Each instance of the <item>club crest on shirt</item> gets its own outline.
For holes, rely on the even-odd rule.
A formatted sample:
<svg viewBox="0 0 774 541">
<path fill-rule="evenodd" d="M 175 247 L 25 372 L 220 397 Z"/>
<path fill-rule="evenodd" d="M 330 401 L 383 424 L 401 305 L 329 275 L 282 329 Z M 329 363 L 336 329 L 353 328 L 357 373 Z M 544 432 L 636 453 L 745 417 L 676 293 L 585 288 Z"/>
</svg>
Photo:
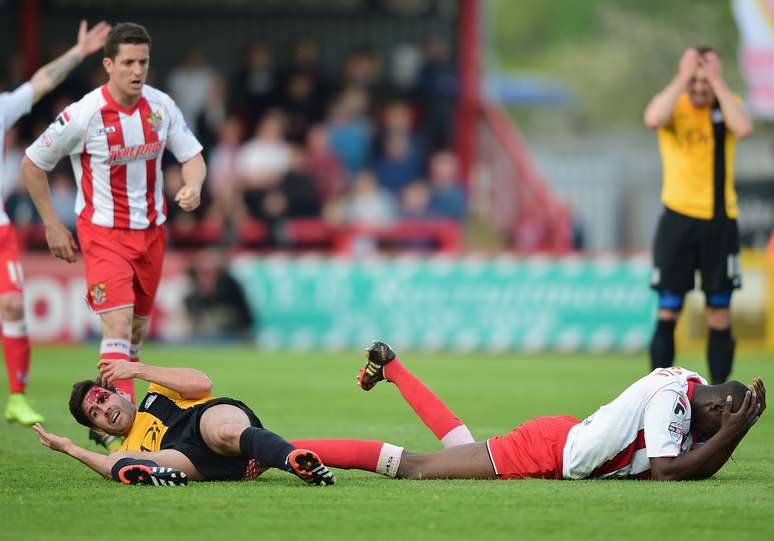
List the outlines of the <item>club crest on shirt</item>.
<svg viewBox="0 0 774 541">
<path fill-rule="evenodd" d="M 152 131 L 157 132 L 162 128 L 163 121 L 163 117 L 160 111 L 152 111 L 148 116 L 146 120 L 151 127 Z"/>
<path fill-rule="evenodd" d="M 670 422 L 668 429 L 670 436 L 677 444 L 681 443 L 685 435 L 685 430 L 681 422 Z"/>
<path fill-rule="evenodd" d="M 90 296 L 92 301 L 94 305 L 99 305 L 103 304 L 106 300 L 106 283 L 98 283 L 90 288 Z"/>
</svg>

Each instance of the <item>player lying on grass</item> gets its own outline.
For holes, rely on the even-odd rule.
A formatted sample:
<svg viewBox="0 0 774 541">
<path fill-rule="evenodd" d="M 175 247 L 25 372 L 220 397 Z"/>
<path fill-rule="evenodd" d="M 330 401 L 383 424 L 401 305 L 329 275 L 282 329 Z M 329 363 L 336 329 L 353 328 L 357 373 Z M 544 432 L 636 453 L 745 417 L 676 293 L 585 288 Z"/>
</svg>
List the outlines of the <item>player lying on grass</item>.
<svg viewBox="0 0 774 541">
<path fill-rule="evenodd" d="M 543 478 L 558 479 L 606 478 L 651 478 L 661 480 L 684 480 L 710 477 L 723 466 L 741 440 L 765 409 L 765 388 L 762 380 L 756 377 L 749 389 L 737 381 L 710 386 L 696 373 L 680 368 L 657 369 L 634 383 L 615 399 L 582 421 L 571 417 L 539 417 L 526 422 L 508 434 L 476 443 L 467 428 L 437 396 L 403 366 L 388 345 L 376 341 L 366 352 L 368 360 L 358 379 L 359 385 L 367 391 L 383 379 L 396 385 L 404 398 L 447 449 L 435 453 L 423 454 L 409 453 L 393 446 L 390 456 L 378 456 L 379 467 L 373 466 L 377 456 L 374 442 L 347 441 L 343 446 L 332 441 L 306 442 L 305 447 L 315 450 L 328 467 L 354 467 L 385 473 L 382 463 L 389 462 L 388 475 L 416 479 L 497 479 Z"/>
<path fill-rule="evenodd" d="M 310 484 L 325 485 L 334 484 L 334 478 L 314 452 L 294 446 L 276 434 L 264 428 L 255 413 L 242 402 L 229 398 L 216 398 L 210 395 L 212 388 L 211 380 L 202 372 L 189 368 L 164 368 L 137 362 L 103 359 L 99 363 L 100 376 L 97 381 L 80 381 L 73 386 L 69 404 L 71 413 L 80 424 L 125 439 L 117 451 L 107 456 L 78 447 L 69 439 L 47 433 L 39 423 L 33 426 L 42 445 L 77 459 L 101 475 L 128 484 L 165 485 L 185 485 L 188 480 L 236 480 L 254 478 L 271 466 L 296 475 Z M 135 377 L 151 383 L 147 393 L 136 408 L 126 393 L 116 391 L 111 382 Z"/>
</svg>

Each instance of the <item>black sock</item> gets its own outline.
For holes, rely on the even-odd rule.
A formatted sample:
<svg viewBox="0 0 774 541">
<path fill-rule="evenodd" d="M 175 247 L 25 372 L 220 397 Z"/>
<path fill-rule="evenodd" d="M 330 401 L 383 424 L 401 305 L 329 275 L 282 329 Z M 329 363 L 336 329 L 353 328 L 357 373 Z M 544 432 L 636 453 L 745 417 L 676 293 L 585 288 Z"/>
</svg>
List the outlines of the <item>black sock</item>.
<svg viewBox="0 0 774 541">
<path fill-rule="evenodd" d="M 671 367 L 674 363 L 675 353 L 675 348 L 674 333 L 676 324 L 676 320 L 658 320 L 658 321 L 650 346 L 651 369 Z"/>
<path fill-rule="evenodd" d="M 722 330 L 710 329 L 707 346 L 707 357 L 709 365 L 711 381 L 712 384 L 719 384 L 725 382 L 728 378 L 731 372 L 732 365 L 735 347 L 735 341 L 731 334 L 730 328 Z"/>
<path fill-rule="evenodd" d="M 287 457 L 295 448 L 288 442 L 278 435 L 266 429 L 254 427 L 251 427 L 244 430 L 240 437 L 240 450 L 243 455 L 254 458 L 260 465 L 282 469 L 286 471 L 292 471 L 290 467 L 286 462 Z"/>
</svg>

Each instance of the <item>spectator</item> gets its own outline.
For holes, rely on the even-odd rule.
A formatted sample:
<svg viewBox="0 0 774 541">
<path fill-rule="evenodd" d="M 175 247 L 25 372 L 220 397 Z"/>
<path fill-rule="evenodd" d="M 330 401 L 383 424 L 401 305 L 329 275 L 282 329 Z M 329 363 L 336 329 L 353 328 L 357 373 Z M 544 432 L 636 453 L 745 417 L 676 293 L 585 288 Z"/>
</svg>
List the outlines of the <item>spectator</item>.
<svg viewBox="0 0 774 541">
<path fill-rule="evenodd" d="M 298 143 L 302 142 L 310 124 L 322 118 L 321 104 L 315 92 L 315 82 L 311 74 L 301 71 L 292 74 L 286 83 L 285 96 L 283 107 L 288 115 L 288 139 L 293 142 Z"/>
<path fill-rule="evenodd" d="M 320 201 L 324 204 L 329 203 L 342 194 L 346 186 L 346 175 L 342 161 L 333 152 L 330 146 L 329 130 L 323 124 L 318 124 L 311 127 L 307 135 L 306 156 L 306 171 L 310 174 Z"/>
<path fill-rule="evenodd" d="M 377 53 L 374 49 L 369 48 L 365 48 L 349 54 L 345 60 L 344 67 L 344 87 L 357 87 L 373 96 L 382 89 L 382 65 Z"/>
<path fill-rule="evenodd" d="M 209 85 L 205 107 L 201 110 L 196 118 L 195 131 L 200 142 L 205 149 L 212 148 L 216 143 L 218 136 L 218 132 L 225 121 L 227 116 L 227 85 L 226 80 L 219 76 L 215 76 L 211 80 Z"/>
<path fill-rule="evenodd" d="M 218 142 L 210 153 L 208 161 L 209 167 L 209 177 L 206 185 L 213 199 L 213 210 L 224 222 L 234 213 L 238 206 L 235 202 L 235 197 L 239 192 L 239 181 L 237 169 L 237 159 L 240 149 L 240 144 L 242 136 L 242 124 L 236 117 L 228 117 L 218 131 Z"/>
<path fill-rule="evenodd" d="M 434 217 L 430 207 L 431 193 L 426 181 L 416 180 L 406 186 L 401 193 L 400 200 L 400 215 L 402 219 L 413 220 L 428 220 Z"/>
<path fill-rule="evenodd" d="M 192 129 L 196 129 L 198 117 L 208 107 L 208 97 L 215 75 L 210 67 L 205 66 L 201 50 L 191 46 L 184 53 L 181 63 L 171 73 L 167 85 L 170 95 L 178 105 L 186 122 Z"/>
<path fill-rule="evenodd" d="M 403 133 L 388 134 L 385 144 L 385 155 L 375 161 L 374 170 L 378 178 L 380 185 L 396 195 L 400 193 L 408 184 L 421 173 L 421 162 L 412 150 L 410 135 Z"/>
<path fill-rule="evenodd" d="M 352 190 L 345 205 L 344 220 L 348 223 L 366 226 L 382 226 L 391 224 L 397 217 L 397 212 L 394 195 L 380 187 L 374 174 L 370 171 L 364 169 L 354 180 Z"/>
<path fill-rule="evenodd" d="M 431 157 L 429 169 L 430 173 L 431 190 L 430 209 L 434 216 L 461 222 L 465 219 L 466 211 L 466 197 L 460 181 L 457 157 L 451 151 L 446 150 L 438 152 Z"/>
<path fill-rule="evenodd" d="M 458 91 L 458 80 L 456 68 L 450 56 L 448 43 L 442 38 L 435 36 L 428 40 L 425 47 L 425 61 L 419 76 L 419 88 L 423 107 L 426 138 L 430 151 L 449 147 L 451 142 L 450 137 L 453 132 L 453 119 Z"/>
<path fill-rule="evenodd" d="M 291 157 L 290 147 L 285 140 L 284 132 L 285 128 L 285 116 L 278 110 L 270 110 L 262 119 L 256 129 L 254 138 L 247 142 L 241 149 L 237 157 L 236 168 L 239 184 L 246 194 L 250 192 L 261 192 L 276 187 L 282 177 L 289 170 Z"/>
<path fill-rule="evenodd" d="M 232 97 L 232 109 L 244 119 L 248 126 L 254 126 L 259 118 L 262 112 L 277 105 L 280 83 L 273 66 L 273 60 L 271 51 L 268 45 L 259 39 L 251 43 L 247 48 L 244 64 L 233 77 L 231 88 L 234 93 Z"/>
<path fill-rule="evenodd" d="M 221 252 L 209 250 L 199 254 L 189 269 L 190 287 L 185 303 L 193 335 L 200 339 L 207 340 L 218 339 L 223 340 L 248 339 L 252 333 L 253 317 L 247 303 L 243 289 L 229 273 L 226 264 L 227 260 Z"/>
<path fill-rule="evenodd" d="M 262 214 L 270 222 L 288 218 L 306 218 L 319 216 L 321 206 L 312 179 L 305 171 L 304 157 L 303 150 L 299 147 L 292 147 L 290 168 L 276 188 L 268 191 L 262 203 Z"/>
<path fill-rule="evenodd" d="M 355 174 L 367 166 L 371 144 L 371 128 L 370 123 L 366 116 L 368 105 L 368 95 L 362 90 L 352 86 L 332 105 L 327 124 L 330 132 L 331 147 L 340 158 L 349 174 Z"/>
<path fill-rule="evenodd" d="M 424 163 L 424 144 L 421 136 L 417 132 L 414 127 L 414 112 L 411 107 L 406 101 L 401 100 L 397 100 L 390 103 L 384 108 L 382 124 L 377 139 L 375 146 L 375 155 L 380 156 L 384 156 L 387 137 L 394 135 L 401 135 L 409 138 L 412 156 L 420 163 Z"/>
</svg>

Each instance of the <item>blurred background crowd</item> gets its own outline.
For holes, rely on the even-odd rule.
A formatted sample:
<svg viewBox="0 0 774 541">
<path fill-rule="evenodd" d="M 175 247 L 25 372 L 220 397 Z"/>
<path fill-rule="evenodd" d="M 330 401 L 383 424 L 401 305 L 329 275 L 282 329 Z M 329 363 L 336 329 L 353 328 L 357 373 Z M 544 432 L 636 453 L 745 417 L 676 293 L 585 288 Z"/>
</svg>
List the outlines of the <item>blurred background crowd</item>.
<svg viewBox="0 0 774 541">
<path fill-rule="evenodd" d="M 171 245 L 181 248 L 224 247 L 339 250 L 343 247 L 362 253 L 378 249 L 380 240 L 364 232 L 393 230 L 401 223 L 407 233 L 383 239 L 388 248 L 438 249 L 436 235 L 410 235 L 430 222 L 430 230 L 456 230 L 466 216 L 466 196 L 451 138 L 453 132 L 458 82 L 449 43 L 435 35 L 417 47 L 404 46 L 394 52 L 393 61 L 386 66 L 380 51 L 367 47 L 352 49 L 331 72 L 323 69 L 319 61 L 321 44 L 311 37 L 298 35 L 289 40 L 291 63 L 278 64 L 271 44 L 257 39 L 246 44 L 239 68 L 228 74 L 209 63 L 206 52 L 193 46 L 181 51 L 178 64 L 166 74 L 152 71 L 148 83 L 169 93 L 179 106 L 189 126 L 203 144 L 208 168 L 201 207 L 191 214 L 182 212 L 172 200 L 182 181 L 180 166 L 170 158 L 165 163 L 164 172 Z M 71 78 L 9 134 L 4 180 L 8 211 L 30 249 L 45 249 L 37 215 L 19 180 L 19 162 L 25 147 L 67 105 L 106 80 L 101 65 Z M 73 204 L 77 193 L 69 163 L 63 160 L 51 178 L 52 199 L 65 224 L 74 228 Z M 11 58 L 1 88 L 13 88 L 26 79 L 19 56 Z"/>
</svg>

